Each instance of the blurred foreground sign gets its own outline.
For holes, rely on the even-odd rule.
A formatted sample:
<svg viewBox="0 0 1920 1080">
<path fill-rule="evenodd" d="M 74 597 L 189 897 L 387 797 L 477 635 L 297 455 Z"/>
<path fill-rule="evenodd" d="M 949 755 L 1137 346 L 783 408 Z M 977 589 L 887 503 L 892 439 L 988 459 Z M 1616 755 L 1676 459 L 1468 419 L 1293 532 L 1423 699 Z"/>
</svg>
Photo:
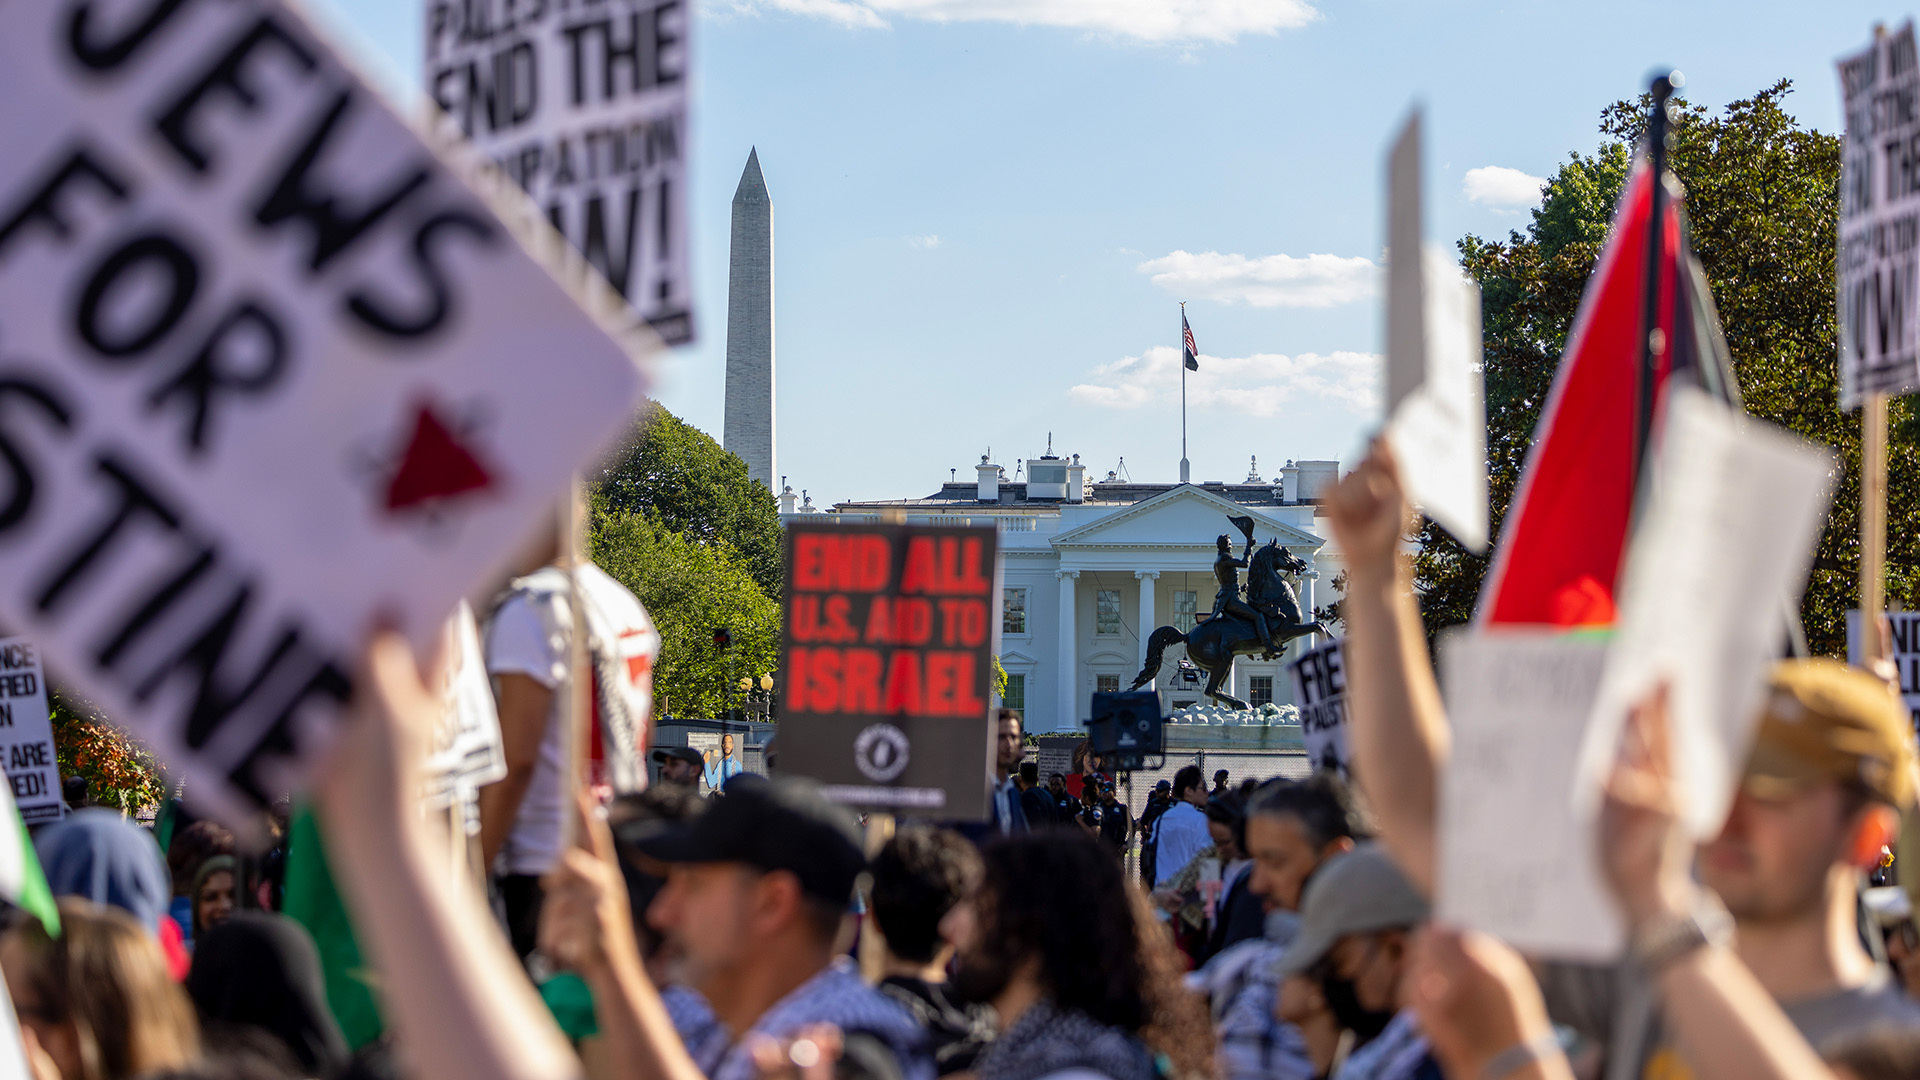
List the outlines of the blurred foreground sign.
<svg viewBox="0 0 1920 1080">
<path fill-rule="evenodd" d="M 231 820 L 287 789 L 349 698 L 360 644 L 377 621 L 392 621 L 424 649 L 460 596 L 547 523 L 568 475 L 623 426 L 643 387 L 631 358 L 528 253 L 472 187 L 355 78 L 301 19 L 273 0 L 113 3 L 47 0 L 0 5 L 0 622 L 32 637 L 51 663 L 190 780 L 189 791 Z"/>
<path fill-rule="evenodd" d="M 453 123 L 532 197 L 532 203 L 669 345 L 692 339 L 686 176 L 689 4 L 682 0 L 602 0 L 579 4 L 485 0 L 427 0 L 424 73 L 428 92 Z"/>
<path fill-rule="evenodd" d="M 1330 770 L 1346 778 L 1351 772 L 1347 733 L 1346 684 L 1342 643 L 1336 640 L 1306 652 L 1289 665 L 1309 763 L 1314 770 Z"/>
<path fill-rule="evenodd" d="M 37 649 L 29 639 L 0 637 L 0 756 L 13 797 L 23 820 L 30 825 L 59 819 L 63 814 L 61 779 L 56 759 L 44 671 Z"/>
<path fill-rule="evenodd" d="M 1838 62 L 1845 126 L 1842 156 L 1842 202 L 1837 259 L 1840 324 L 1840 366 L 1843 408 L 1853 409 L 1867 392 L 1905 394 L 1920 388 L 1920 104 L 1920 61 L 1911 20 L 1897 32 L 1877 39 L 1868 49 Z"/>
<path fill-rule="evenodd" d="M 1891 658 L 1896 668 L 1902 701 L 1912 715 L 1916 732 L 1920 734 L 1920 612 L 1887 612 Z M 1859 613 L 1857 609 L 1847 611 L 1847 638 L 1848 662 L 1858 666 L 1866 666 L 1862 656 L 1859 626 Z"/>
<path fill-rule="evenodd" d="M 829 798 L 853 805 L 963 821 L 986 818 L 995 731 L 988 714 L 992 660 L 998 642 L 996 530 L 971 527 L 792 523 L 786 537 L 786 598 L 783 642 L 784 686 L 778 749 L 782 771 L 820 779 Z"/>
</svg>

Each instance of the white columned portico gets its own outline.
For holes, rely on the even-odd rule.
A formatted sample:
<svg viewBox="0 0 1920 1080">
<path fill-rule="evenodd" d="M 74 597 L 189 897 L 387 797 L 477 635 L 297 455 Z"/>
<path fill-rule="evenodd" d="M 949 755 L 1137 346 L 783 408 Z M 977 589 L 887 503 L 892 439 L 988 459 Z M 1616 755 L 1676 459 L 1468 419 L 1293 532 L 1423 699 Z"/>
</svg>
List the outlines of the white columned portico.
<svg viewBox="0 0 1920 1080">
<path fill-rule="evenodd" d="M 1156 587 L 1160 572 L 1156 570 L 1138 570 L 1134 575 L 1139 581 L 1139 647 L 1142 670 L 1145 669 L 1150 638 L 1158 625 L 1155 608 Z M 1157 681 L 1149 681 L 1144 688 L 1157 690 Z"/>
<path fill-rule="evenodd" d="M 1059 570 L 1055 572 L 1059 583 L 1058 643 L 1058 716 L 1056 720 L 1056 730 L 1073 730 L 1078 724 L 1077 705 L 1077 624 L 1076 583 L 1080 570 Z"/>
<path fill-rule="evenodd" d="M 1314 621 L 1315 599 L 1315 583 L 1320 576 L 1319 571 L 1311 565 L 1312 554 L 1308 558 L 1310 567 L 1300 575 L 1301 583 L 1301 591 L 1300 600 L 1302 608 L 1302 621 L 1310 623 Z M 1308 648 L 1318 647 L 1321 642 L 1320 635 L 1313 634 L 1308 636 Z"/>
</svg>

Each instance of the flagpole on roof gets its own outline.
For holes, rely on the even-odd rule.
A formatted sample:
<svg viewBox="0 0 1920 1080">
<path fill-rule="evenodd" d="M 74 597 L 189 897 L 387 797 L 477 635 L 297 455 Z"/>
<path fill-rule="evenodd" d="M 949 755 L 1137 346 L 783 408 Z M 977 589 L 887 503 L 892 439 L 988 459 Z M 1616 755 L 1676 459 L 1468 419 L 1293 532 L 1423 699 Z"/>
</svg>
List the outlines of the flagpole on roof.
<svg viewBox="0 0 1920 1080">
<path fill-rule="evenodd" d="M 1181 411 L 1182 433 L 1182 453 L 1179 470 L 1180 483 L 1190 483 L 1190 469 L 1187 453 L 1186 382 L 1186 375 L 1188 368 L 1186 360 L 1187 355 L 1186 339 L 1188 331 L 1184 310 L 1186 301 L 1180 302 L 1182 327 L 1181 336 Z"/>
<path fill-rule="evenodd" d="M 1644 286 L 1642 351 L 1638 382 L 1635 441 L 1635 476 L 1644 476 L 1655 401 L 1659 361 L 1666 355 L 1668 343 L 1659 322 L 1659 295 L 1665 243 L 1664 231 L 1667 191 L 1665 183 L 1669 129 L 1668 103 L 1674 90 L 1685 85 L 1682 73 L 1674 71 L 1655 77 L 1650 88 L 1653 101 L 1648 130 L 1648 140 L 1651 171 L 1651 201 Z"/>
</svg>

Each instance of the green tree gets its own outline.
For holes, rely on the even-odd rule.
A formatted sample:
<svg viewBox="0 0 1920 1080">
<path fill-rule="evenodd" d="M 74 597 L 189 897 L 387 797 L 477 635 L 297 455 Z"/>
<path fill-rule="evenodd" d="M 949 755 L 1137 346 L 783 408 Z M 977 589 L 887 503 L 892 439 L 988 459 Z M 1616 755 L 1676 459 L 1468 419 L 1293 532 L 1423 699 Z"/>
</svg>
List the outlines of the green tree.
<svg viewBox="0 0 1920 1080">
<path fill-rule="evenodd" d="M 594 480 L 594 491 L 614 510 L 644 512 L 655 524 L 705 546 L 725 541 L 742 559 L 756 582 L 768 598 L 782 595 L 782 530 L 774 497 L 768 489 L 749 478 L 744 461 L 723 449 L 714 439 L 654 402 L 639 415 L 628 441 Z"/>
<path fill-rule="evenodd" d="M 1835 449 L 1844 464 L 1801 613 L 1816 652 L 1844 651 L 1844 612 L 1857 601 L 1859 417 L 1839 412 L 1834 277 L 1840 140 L 1803 126 L 1783 108 L 1792 84 L 1784 80 L 1715 114 L 1702 106 L 1683 104 L 1674 123 L 1670 165 L 1684 187 L 1692 242 L 1710 281 L 1747 411 Z M 1469 235 L 1458 244 L 1464 266 L 1482 288 L 1489 465 L 1496 534 L 1518 482 L 1524 459 L 1588 277 L 1597 259 L 1650 104 L 1618 101 L 1601 113 L 1602 143 L 1591 156 L 1573 153 L 1553 176 L 1527 230 L 1499 242 Z M 1895 404 L 1889 509 L 1890 595 L 1911 603 L 1920 567 L 1920 433 L 1908 398 Z M 1430 522 L 1425 522 L 1415 581 L 1429 632 L 1470 619 L 1489 560 L 1466 551 Z"/>
<path fill-rule="evenodd" d="M 716 717 L 741 704 L 737 680 L 777 671 L 781 628 L 779 604 L 755 580 L 750 562 L 722 535 L 703 543 L 687 533 L 672 529 L 648 513 L 616 508 L 603 498 L 596 498 L 590 523 L 589 554 L 593 561 L 641 598 L 664 639 L 654 672 L 655 708 L 657 716 Z M 723 650 L 714 645 L 713 630 L 721 626 L 731 632 L 732 646 Z"/>
<path fill-rule="evenodd" d="M 61 777 L 82 776 L 88 781 L 89 794 L 95 803 L 131 812 L 157 807 L 166 794 L 158 764 L 150 751 L 110 722 L 92 703 L 57 686 L 51 686 L 50 713 L 57 762 Z"/>
</svg>

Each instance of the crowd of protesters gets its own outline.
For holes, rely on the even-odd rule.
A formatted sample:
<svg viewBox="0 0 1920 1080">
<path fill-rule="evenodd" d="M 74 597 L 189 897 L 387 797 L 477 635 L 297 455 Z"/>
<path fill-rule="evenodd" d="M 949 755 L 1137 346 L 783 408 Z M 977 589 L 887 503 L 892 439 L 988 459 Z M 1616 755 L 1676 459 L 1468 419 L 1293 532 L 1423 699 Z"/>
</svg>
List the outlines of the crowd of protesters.
<svg viewBox="0 0 1920 1080">
<path fill-rule="evenodd" d="M 1751 760 L 1721 835 L 1694 849 L 1680 826 L 1663 695 L 1636 706 L 1607 789 L 1596 856 L 1631 940 L 1620 963 L 1585 966 L 1522 956 L 1496 939 L 1435 924 L 1436 788 L 1446 768 L 1449 730 L 1399 546 L 1409 523 L 1393 460 L 1381 447 L 1328 496 L 1326 511 L 1348 563 L 1346 658 L 1355 785 L 1333 774 L 1239 785 L 1189 765 L 1155 788 L 1137 822 L 1103 774 L 1039 775 L 1016 711 L 998 712 L 989 815 L 983 823 L 861 821 L 803 778 L 744 772 L 733 756 L 663 748 L 650 789 L 606 798 L 572 781 L 561 734 L 572 623 L 558 564 L 520 578 L 493 611 L 485 638 L 505 738 L 508 777 L 480 794 L 478 843 L 488 874 L 449 873 L 449 838 L 419 808 L 424 744 L 443 703 L 399 637 L 377 635 L 365 657 L 362 706 L 308 792 L 328 838 L 327 862 L 344 895 L 387 1034 L 356 1047 L 342 1034 L 310 929 L 278 913 L 289 844 L 285 810 L 248 837 L 170 809 L 165 842 L 114 812 L 83 808 L 37 834 L 34 847 L 59 905 L 58 929 L 15 911 L 0 956 L 30 1069 L 37 1079 L 455 1077 L 465 1080 L 931 1080 L 1250 1080 L 1423 1078 L 1920 1077 L 1920 936 L 1893 851 L 1920 784 L 1909 720 L 1883 677 L 1828 660 L 1784 660 L 1773 670 Z M 588 589 L 588 664 L 600 674 L 605 626 L 649 626 L 639 605 L 600 574 Z"/>
</svg>

